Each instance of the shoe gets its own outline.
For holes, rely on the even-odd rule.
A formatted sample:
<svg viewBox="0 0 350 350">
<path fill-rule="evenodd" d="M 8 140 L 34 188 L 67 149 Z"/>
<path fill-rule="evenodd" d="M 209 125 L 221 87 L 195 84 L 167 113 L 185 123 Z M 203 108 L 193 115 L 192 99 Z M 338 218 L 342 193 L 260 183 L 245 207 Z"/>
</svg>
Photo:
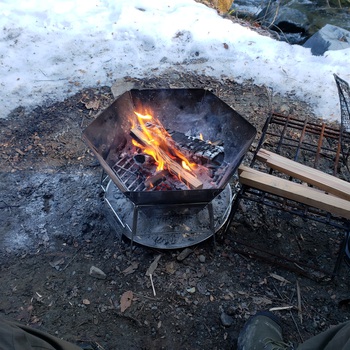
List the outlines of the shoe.
<svg viewBox="0 0 350 350">
<path fill-rule="evenodd" d="M 293 346 L 284 342 L 282 336 L 282 330 L 279 319 L 273 314 L 267 311 L 262 311 L 253 316 L 249 319 L 240 333 L 238 339 L 238 350 L 282 350 L 293 349 Z"/>
</svg>

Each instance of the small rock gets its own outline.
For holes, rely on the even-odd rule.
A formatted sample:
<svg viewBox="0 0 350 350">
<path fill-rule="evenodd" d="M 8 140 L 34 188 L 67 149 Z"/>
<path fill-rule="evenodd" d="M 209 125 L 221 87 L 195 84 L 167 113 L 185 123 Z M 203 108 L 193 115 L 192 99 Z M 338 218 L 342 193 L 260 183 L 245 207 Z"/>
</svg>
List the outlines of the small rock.
<svg viewBox="0 0 350 350">
<path fill-rule="evenodd" d="M 201 256 L 200 254 L 198 258 L 201 263 L 204 263 L 206 261 L 206 257 L 205 256 L 201 254 Z"/>
<path fill-rule="evenodd" d="M 187 290 L 187 292 L 192 294 L 195 293 L 196 289 L 195 287 L 193 287 L 185 289 Z"/>
<path fill-rule="evenodd" d="M 178 262 L 179 261 L 182 261 L 190 255 L 193 251 L 193 250 L 189 248 L 185 248 L 177 257 Z"/>
<path fill-rule="evenodd" d="M 234 316 L 237 312 L 237 308 L 234 306 L 229 306 L 226 311 L 227 315 L 232 316 Z"/>
<path fill-rule="evenodd" d="M 94 266 L 91 266 L 89 274 L 93 277 L 97 278 L 98 279 L 106 279 L 106 274 L 100 269 Z"/>
<path fill-rule="evenodd" d="M 279 109 L 279 112 L 282 113 L 289 113 L 290 111 L 290 109 L 288 105 L 284 104 L 282 104 Z"/>
<path fill-rule="evenodd" d="M 350 32 L 340 27 L 335 26 L 330 24 L 327 24 L 310 37 L 302 46 L 306 48 L 310 48 L 313 55 L 318 56 L 323 55 L 326 51 L 333 50 L 342 50 L 350 47 L 349 39 L 350 41 Z"/>
<path fill-rule="evenodd" d="M 112 85 L 111 90 L 114 97 L 115 98 L 119 97 L 121 95 L 125 92 L 134 88 L 134 83 L 132 82 L 126 82 L 123 80 L 118 80 Z"/>
<path fill-rule="evenodd" d="M 228 315 L 224 312 L 222 312 L 220 318 L 222 325 L 226 327 L 230 327 L 233 323 L 234 320 L 233 317 L 232 317 Z"/>
</svg>

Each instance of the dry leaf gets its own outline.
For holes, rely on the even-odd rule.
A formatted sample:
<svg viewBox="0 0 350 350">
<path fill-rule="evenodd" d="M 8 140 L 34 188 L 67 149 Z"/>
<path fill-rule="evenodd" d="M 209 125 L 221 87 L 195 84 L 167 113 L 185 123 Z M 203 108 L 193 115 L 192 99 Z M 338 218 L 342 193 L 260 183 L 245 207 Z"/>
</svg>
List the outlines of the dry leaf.
<svg viewBox="0 0 350 350">
<path fill-rule="evenodd" d="M 215 0 L 214 3 L 216 7 L 221 14 L 226 13 L 230 10 L 231 6 L 232 6 L 233 0 Z"/>
<path fill-rule="evenodd" d="M 89 109 L 97 110 L 99 108 L 100 102 L 100 101 L 96 99 L 94 100 L 90 100 L 87 102 L 82 101 L 85 105 L 86 108 Z"/>
<path fill-rule="evenodd" d="M 139 265 L 137 262 L 132 262 L 131 265 L 121 272 L 126 276 L 135 272 L 137 269 Z"/>
<path fill-rule="evenodd" d="M 121 312 L 123 313 L 126 309 L 130 307 L 133 299 L 133 292 L 131 291 L 127 291 L 122 294 L 120 301 Z"/>
<path fill-rule="evenodd" d="M 146 275 L 149 276 L 153 274 L 158 265 L 158 262 L 161 256 L 162 255 L 158 255 L 154 260 L 149 267 L 146 272 Z"/>
<path fill-rule="evenodd" d="M 87 299 L 83 299 L 83 304 L 86 305 L 90 305 L 90 301 Z"/>
<path fill-rule="evenodd" d="M 175 262 L 171 261 L 173 262 L 168 262 L 165 267 L 166 269 L 166 271 L 167 273 L 172 275 L 173 274 L 176 272 L 176 267 Z"/>
</svg>

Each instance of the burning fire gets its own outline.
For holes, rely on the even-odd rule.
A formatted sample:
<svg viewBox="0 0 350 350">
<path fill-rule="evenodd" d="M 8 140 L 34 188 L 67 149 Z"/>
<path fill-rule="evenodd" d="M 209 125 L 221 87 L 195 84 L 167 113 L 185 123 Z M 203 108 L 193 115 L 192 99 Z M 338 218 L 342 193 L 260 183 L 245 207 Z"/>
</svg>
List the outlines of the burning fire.
<svg viewBox="0 0 350 350">
<path fill-rule="evenodd" d="M 134 145 L 142 149 L 143 152 L 153 157 L 157 165 L 157 172 L 165 169 L 173 173 L 171 164 L 177 163 L 181 165 L 183 169 L 195 176 L 193 172 L 196 167 L 196 163 L 191 163 L 181 151 L 176 147 L 175 143 L 169 134 L 159 120 L 148 113 L 142 114 L 135 111 L 137 117 L 138 125 L 132 125 L 132 133 L 136 136 L 137 140 L 132 141 Z M 175 175 L 180 177 L 180 173 Z"/>
</svg>

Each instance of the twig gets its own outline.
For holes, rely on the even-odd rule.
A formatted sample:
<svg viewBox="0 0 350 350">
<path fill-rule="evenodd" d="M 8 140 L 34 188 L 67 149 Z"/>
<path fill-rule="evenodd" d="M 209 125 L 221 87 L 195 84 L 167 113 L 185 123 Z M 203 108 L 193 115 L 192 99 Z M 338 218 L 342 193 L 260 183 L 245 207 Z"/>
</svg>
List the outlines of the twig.
<svg viewBox="0 0 350 350">
<path fill-rule="evenodd" d="M 284 306 L 282 307 L 274 307 L 269 309 L 270 312 L 275 311 L 290 310 L 295 307 L 293 306 Z"/>
<path fill-rule="evenodd" d="M 290 310 L 290 315 L 296 328 L 299 335 L 300 341 L 300 343 L 303 343 L 304 341 L 299 329 L 298 325 L 297 324 L 291 311 Z"/>
<path fill-rule="evenodd" d="M 79 248 L 72 258 L 65 266 L 62 270 L 63 271 L 69 266 L 76 257 L 79 252 L 81 248 Z"/>
<path fill-rule="evenodd" d="M 153 281 L 152 274 L 148 275 L 150 276 L 151 286 L 152 284 L 153 295 L 156 296 L 155 288 L 154 285 Z"/>
<path fill-rule="evenodd" d="M 157 298 L 154 298 L 140 294 L 136 293 L 133 293 L 135 296 L 151 300 L 155 301 L 159 301 L 158 300 Z"/>
<path fill-rule="evenodd" d="M 8 204 L 3 200 L 0 201 L 2 202 L 6 205 L 4 206 L 0 206 L 0 209 L 10 209 L 16 207 L 20 207 L 20 205 L 10 205 Z"/>
<path fill-rule="evenodd" d="M 285 301 L 285 299 L 280 292 L 273 280 L 271 280 L 271 282 L 279 296 L 282 301 Z"/>
<path fill-rule="evenodd" d="M 298 314 L 300 321 L 301 325 L 303 323 L 302 310 L 301 299 L 301 295 L 300 288 L 298 280 L 296 282 L 297 293 L 298 309 Z"/>
</svg>

